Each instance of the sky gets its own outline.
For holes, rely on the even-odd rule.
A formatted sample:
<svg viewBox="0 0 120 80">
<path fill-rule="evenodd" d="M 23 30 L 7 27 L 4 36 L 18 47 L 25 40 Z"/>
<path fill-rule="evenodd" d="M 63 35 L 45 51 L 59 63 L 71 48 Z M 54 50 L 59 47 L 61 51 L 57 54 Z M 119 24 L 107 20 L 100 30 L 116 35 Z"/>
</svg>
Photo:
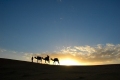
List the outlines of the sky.
<svg viewBox="0 0 120 80">
<path fill-rule="evenodd" d="M 120 1 L 118 0 L 0 0 L 0 57 L 3 58 L 8 58 L 22 60 L 27 60 L 29 61 L 31 56 L 35 56 L 40 55 L 45 57 L 45 55 L 49 55 L 52 57 L 57 57 L 63 60 L 67 58 L 70 58 L 76 60 L 80 63 L 81 61 L 81 64 L 91 64 L 95 61 L 95 64 L 119 63 L 120 59 L 120 25 Z"/>
</svg>

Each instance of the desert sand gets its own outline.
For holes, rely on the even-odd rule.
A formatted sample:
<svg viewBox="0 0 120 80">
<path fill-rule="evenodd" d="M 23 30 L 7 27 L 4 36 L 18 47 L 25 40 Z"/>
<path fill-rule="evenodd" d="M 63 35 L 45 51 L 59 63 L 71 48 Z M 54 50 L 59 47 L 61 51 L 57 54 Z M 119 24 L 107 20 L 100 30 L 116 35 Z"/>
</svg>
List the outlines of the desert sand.
<svg viewBox="0 0 120 80">
<path fill-rule="evenodd" d="M 0 58 L 0 80 L 120 80 L 120 64 L 102 65 L 86 66 L 68 66 L 56 65 L 52 65 L 36 63 L 29 62 L 16 60 L 6 59 Z"/>
</svg>

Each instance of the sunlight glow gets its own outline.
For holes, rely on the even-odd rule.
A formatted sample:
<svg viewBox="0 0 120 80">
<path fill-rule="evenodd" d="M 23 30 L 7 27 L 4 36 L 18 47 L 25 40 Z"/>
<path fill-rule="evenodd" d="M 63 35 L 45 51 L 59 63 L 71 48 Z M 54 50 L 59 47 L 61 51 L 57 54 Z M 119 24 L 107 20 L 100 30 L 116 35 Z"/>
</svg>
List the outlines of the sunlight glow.
<svg viewBox="0 0 120 80">
<path fill-rule="evenodd" d="M 68 65 L 66 66 L 73 65 L 81 65 L 78 61 L 68 58 L 66 59 L 62 59 L 60 63 L 60 65 Z"/>
</svg>

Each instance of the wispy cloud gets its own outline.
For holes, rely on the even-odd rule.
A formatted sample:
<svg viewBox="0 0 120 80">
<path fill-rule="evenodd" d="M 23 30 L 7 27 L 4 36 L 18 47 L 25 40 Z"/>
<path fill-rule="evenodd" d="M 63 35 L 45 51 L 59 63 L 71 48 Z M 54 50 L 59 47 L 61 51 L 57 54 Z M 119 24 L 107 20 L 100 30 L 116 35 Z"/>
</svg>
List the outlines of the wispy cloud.
<svg viewBox="0 0 120 80">
<path fill-rule="evenodd" d="M 87 46 L 80 46 L 68 47 L 62 50 L 61 51 L 61 52 L 66 53 L 68 53 L 75 56 L 81 60 L 87 62 L 106 62 L 118 60 L 120 59 L 120 44 L 115 45 L 113 44 L 109 44 L 109 43 L 105 45 L 99 44 L 93 47 L 91 46 L 85 45 Z"/>
<path fill-rule="evenodd" d="M 26 53 L 22 52 L 19 52 L 10 50 L 2 49 L 0 47 L 0 58 L 6 58 L 19 60 L 26 60 L 26 57 L 22 56 Z M 30 54 L 29 53 L 29 55 L 30 55 Z"/>
<path fill-rule="evenodd" d="M 4 49 L 0 49 L 0 53 L 3 52 L 7 51 Z"/>
</svg>

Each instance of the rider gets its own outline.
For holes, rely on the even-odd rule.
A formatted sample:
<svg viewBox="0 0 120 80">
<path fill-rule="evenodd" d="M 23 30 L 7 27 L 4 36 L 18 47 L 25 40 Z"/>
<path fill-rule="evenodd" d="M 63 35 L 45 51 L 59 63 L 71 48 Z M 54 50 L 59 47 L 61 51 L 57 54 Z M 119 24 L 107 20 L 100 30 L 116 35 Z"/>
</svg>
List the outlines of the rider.
<svg viewBox="0 0 120 80">
<path fill-rule="evenodd" d="M 48 54 L 47 57 L 48 58 L 49 58 Z"/>
</svg>

